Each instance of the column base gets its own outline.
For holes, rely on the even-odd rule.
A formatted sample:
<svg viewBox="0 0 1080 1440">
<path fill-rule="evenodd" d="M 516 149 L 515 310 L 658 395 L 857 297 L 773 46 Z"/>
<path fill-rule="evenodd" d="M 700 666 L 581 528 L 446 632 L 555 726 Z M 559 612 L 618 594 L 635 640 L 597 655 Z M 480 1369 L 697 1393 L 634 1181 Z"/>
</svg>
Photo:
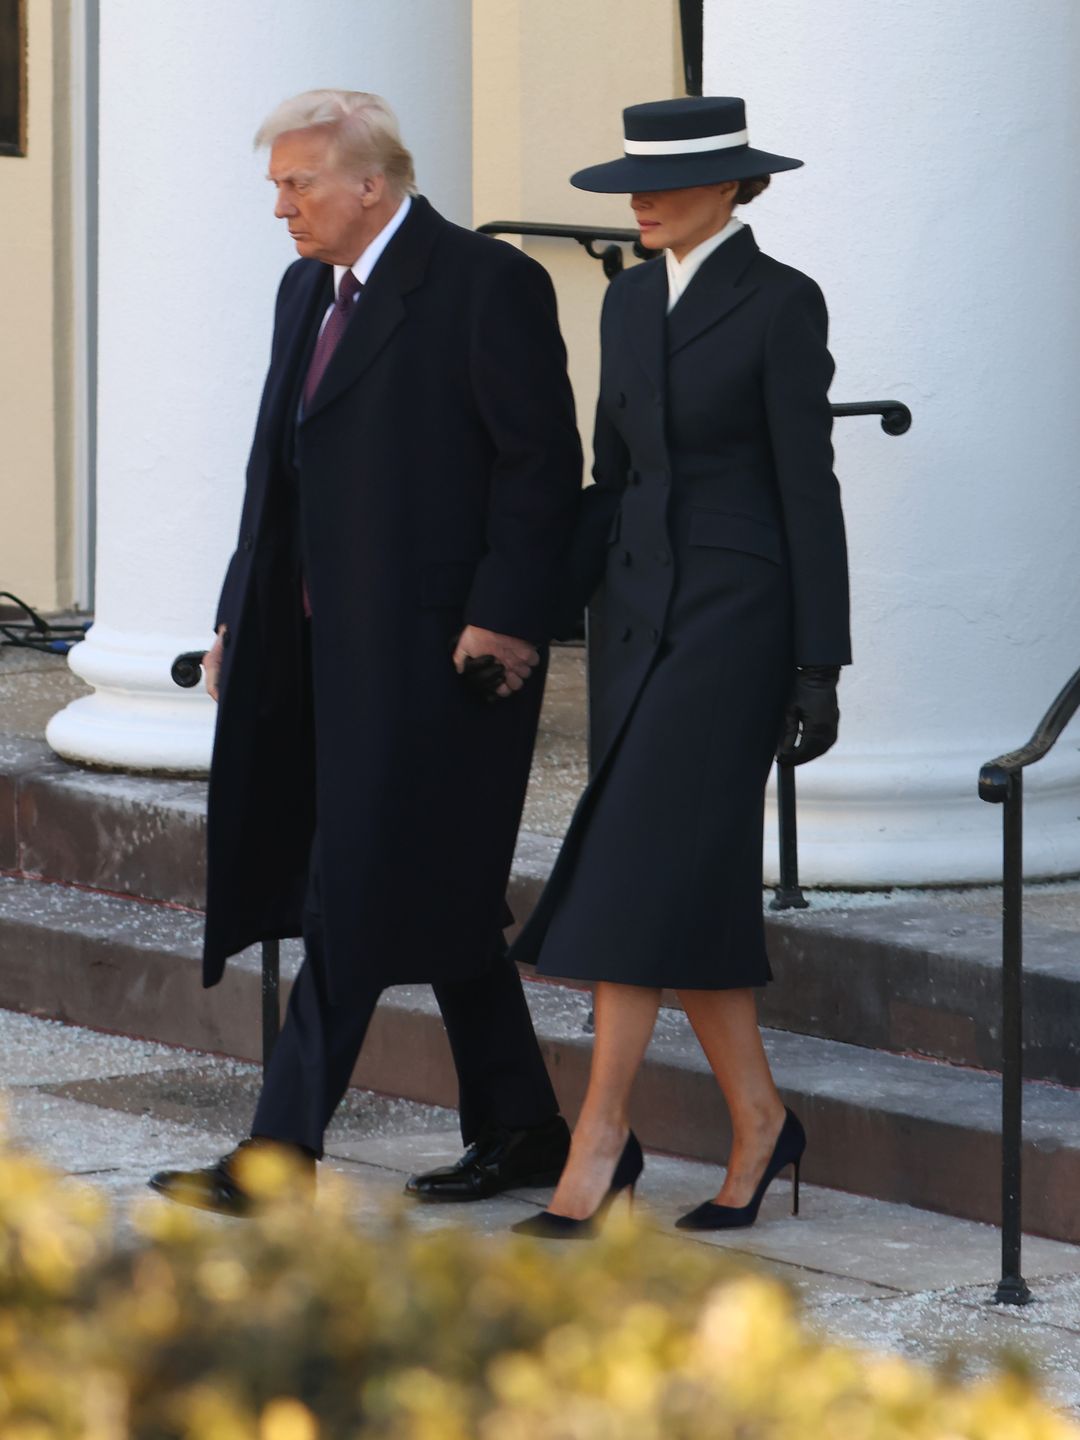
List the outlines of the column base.
<svg viewBox="0 0 1080 1440">
<path fill-rule="evenodd" d="M 45 731 L 48 744 L 65 760 L 128 770 L 206 774 L 210 767 L 216 708 L 203 689 L 182 691 L 172 682 L 169 669 L 177 653 L 208 647 L 207 636 L 120 632 L 94 624 L 86 640 L 72 650 L 68 659 L 73 671 L 96 688 L 94 694 L 75 701 L 52 718 Z"/>
</svg>

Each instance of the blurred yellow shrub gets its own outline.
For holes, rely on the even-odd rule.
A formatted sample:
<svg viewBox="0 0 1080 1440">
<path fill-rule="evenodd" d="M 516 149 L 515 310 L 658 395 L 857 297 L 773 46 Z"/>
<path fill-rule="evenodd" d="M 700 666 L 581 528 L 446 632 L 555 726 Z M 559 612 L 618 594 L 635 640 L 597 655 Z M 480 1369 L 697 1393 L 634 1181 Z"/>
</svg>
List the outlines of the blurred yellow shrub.
<svg viewBox="0 0 1080 1440">
<path fill-rule="evenodd" d="M 456 1228 L 418 1235 L 399 1215 L 362 1234 L 349 1223 L 344 1192 L 325 1185 L 316 1213 L 280 1203 L 255 1222 L 220 1221 L 153 1199 L 138 1210 L 138 1241 L 118 1245 L 95 1195 L 12 1149 L 0 1149 L 0 1440 L 467 1440 L 948 1440 L 1078 1440 L 1080 1430 L 1050 1410 L 1011 1372 L 966 1387 L 903 1362 L 824 1343 L 801 1325 L 783 1288 L 729 1268 L 714 1250 L 617 1225 L 601 1243 L 556 1247 L 509 1237 L 492 1240 Z M 273 1168 L 250 1178 L 267 1193 L 288 1189 L 288 1177 Z"/>
</svg>

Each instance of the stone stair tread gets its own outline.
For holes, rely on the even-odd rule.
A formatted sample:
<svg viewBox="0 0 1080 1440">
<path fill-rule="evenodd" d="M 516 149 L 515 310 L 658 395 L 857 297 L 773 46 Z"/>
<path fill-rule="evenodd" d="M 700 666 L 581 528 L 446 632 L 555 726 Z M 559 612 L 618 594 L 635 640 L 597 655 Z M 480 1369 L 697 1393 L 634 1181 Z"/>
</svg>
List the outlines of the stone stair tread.
<svg viewBox="0 0 1080 1440">
<path fill-rule="evenodd" d="M 840 1042 L 765 1028 L 762 1033 L 779 1089 L 817 1097 L 996 1134 L 1000 1132 L 1001 1082 L 998 1076 L 921 1057 L 896 1055 Z M 1024 1116 L 1026 1140 L 1080 1148 L 1080 1095 L 1068 1088 L 1030 1081 L 1025 1083 Z M 546 1040 L 592 1044 L 583 1027 L 592 1005 L 589 994 L 550 982 L 528 984 L 527 992 L 536 1030 Z M 646 1057 L 650 1062 L 707 1075 L 709 1066 L 685 1016 L 679 1010 L 663 1009 Z M 388 992 L 381 1003 L 437 1016 L 439 1011 L 429 986 L 403 986 Z"/>
<path fill-rule="evenodd" d="M 1000 969 L 1002 928 L 999 890 L 982 891 L 980 909 L 991 913 L 954 908 L 948 896 L 908 896 L 892 892 L 889 897 L 870 897 L 848 909 L 822 909 L 812 898 L 810 909 L 769 915 L 770 927 L 798 932 L 811 930 L 822 939 L 880 945 L 926 957 L 944 957 L 996 973 Z M 1080 983 L 1080 918 L 1068 903 L 1068 911 L 1055 920 L 1025 914 L 1025 970 Z M 1037 895 L 1064 887 L 1039 886 Z M 1072 902 L 1074 892 L 1062 896 L 1063 902 Z"/>
</svg>

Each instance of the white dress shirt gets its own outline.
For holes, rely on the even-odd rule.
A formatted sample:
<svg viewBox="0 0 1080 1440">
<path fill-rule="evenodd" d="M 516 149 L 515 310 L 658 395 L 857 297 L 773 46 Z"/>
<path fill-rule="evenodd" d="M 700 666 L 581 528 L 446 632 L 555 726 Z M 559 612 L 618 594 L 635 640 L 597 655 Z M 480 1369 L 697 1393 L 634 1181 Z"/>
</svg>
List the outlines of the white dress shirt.
<svg viewBox="0 0 1080 1440">
<path fill-rule="evenodd" d="M 361 286 L 367 283 L 376 263 L 405 219 L 411 206 L 411 197 L 406 195 L 392 217 L 369 243 L 355 263 L 350 267 L 334 265 L 334 295 L 336 300 L 340 290 L 341 281 L 347 269 L 351 268 L 353 274 Z M 320 335 L 327 322 L 333 307 L 333 302 L 327 309 L 320 326 Z M 354 304 L 359 298 L 359 291 L 354 297 Z"/>
<path fill-rule="evenodd" d="M 726 240 L 743 228 L 743 223 L 733 216 L 724 227 L 687 253 L 681 261 L 676 259 L 671 249 L 665 251 L 669 293 L 667 313 L 671 312 L 706 259 Z"/>
</svg>

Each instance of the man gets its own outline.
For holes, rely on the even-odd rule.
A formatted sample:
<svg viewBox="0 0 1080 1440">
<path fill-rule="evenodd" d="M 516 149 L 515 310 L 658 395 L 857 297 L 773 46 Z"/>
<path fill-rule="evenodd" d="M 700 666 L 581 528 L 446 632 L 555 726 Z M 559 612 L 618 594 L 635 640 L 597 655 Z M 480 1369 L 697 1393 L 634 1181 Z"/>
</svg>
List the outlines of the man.
<svg viewBox="0 0 1080 1440">
<path fill-rule="evenodd" d="M 271 360 L 252 447 L 238 546 L 227 572 L 205 676 L 219 709 L 210 787 L 204 984 L 218 983 L 228 956 L 265 937 L 304 934 L 305 952 L 247 1141 L 206 1170 L 161 1172 L 149 1183 L 171 1198 L 237 1215 L 252 1209 L 241 1175 L 248 1147 L 279 1149 L 300 1161 L 300 1183 L 309 1186 L 329 1118 L 345 1091 L 381 990 L 389 984 L 432 982 L 458 1069 L 464 1156 L 456 1165 L 412 1179 L 407 1188 L 422 1199 L 471 1199 L 558 1177 L 569 1142 L 531 1025 L 519 977 L 504 952 L 505 892 L 535 736 L 556 581 L 578 503 L 581 457 L 552 287 L 542 268 L 510 246 L 449 224 L 415 190 L 413 166 L 388 105 L 370 93 L 316 90 L 284 102 L 261 127 L 255 144 L 270 147 L 269 176 L 298 255 L 279 288 Z"/>
</svg>

